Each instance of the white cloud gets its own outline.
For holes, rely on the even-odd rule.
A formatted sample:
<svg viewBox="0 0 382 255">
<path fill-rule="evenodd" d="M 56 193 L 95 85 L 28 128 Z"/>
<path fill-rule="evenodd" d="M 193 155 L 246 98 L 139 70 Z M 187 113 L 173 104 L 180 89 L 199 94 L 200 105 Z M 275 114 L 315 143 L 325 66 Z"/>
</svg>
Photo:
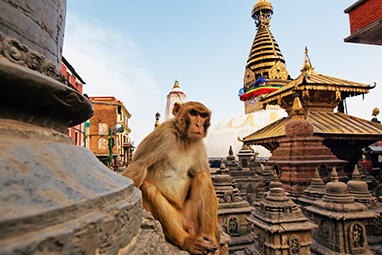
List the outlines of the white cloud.
<svg viewBox="0 0 382 255">
<path fill-rule="evenodd" d="M 91 96 L 113 96 L 124 103 L 125 106 L 133 116 L 129 121 L 129 126 L 132 130 L 131 136 L 136 145 L 149 133 L 153 130 L 155 110 L 163 103 L 158 96 L 161 92 L 159 87 L 154 80 L 154 74 L 144 66 L 144 55 L 139 46 L 127 35 L 119 31 L 115 31 L 110 28 L 104 27 L 96 20 L 89 21 L 69 13 L 66 20 L 66 28 L 63 54 L 76 71 L 86 83 L 84 87 L 84 92 Z"/>
</svg>

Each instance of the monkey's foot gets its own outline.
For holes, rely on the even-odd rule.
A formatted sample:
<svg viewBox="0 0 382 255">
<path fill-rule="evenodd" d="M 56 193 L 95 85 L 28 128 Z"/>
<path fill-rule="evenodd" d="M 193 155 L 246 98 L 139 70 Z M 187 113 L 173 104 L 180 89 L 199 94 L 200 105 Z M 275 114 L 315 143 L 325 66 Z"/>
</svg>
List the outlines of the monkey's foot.
<svg viewBox="0 0 382 255">
<path fill-rule="evenodd" d="M 214 252 L 219 249 L 218 248 L 213 242 L 213 241 L 209 236 L 205 235 L 199 235 L 195 236 L 189 236 L 184 242 L 184 249 L 189 251 L 192 254 L 197 255 L 201 255 L 210 253 L 214 254 Z"/>
</svg>

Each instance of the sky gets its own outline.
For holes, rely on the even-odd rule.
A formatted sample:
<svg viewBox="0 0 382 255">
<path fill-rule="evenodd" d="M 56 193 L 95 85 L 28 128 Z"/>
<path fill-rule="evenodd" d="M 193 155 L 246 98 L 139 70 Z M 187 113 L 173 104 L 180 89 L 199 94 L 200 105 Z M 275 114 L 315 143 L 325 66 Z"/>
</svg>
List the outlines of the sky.
<svg viewBox="0 0 382 255">
<path fill-rule="evenodd" d="M 244 103 L 238 99 L 238 91 L 242 87 L 246 63 L 256 32 L 256 28 L 250 13 L 257 0 L 107 0 L 67 0 L 67 8 L 63 55 L 86 83 L 83 91 L 90 96 L 113 96 L 122 102 L 132 116 L 129 120 L 130 138 L 136 145 L 153 130 L 157 111 L 162 115 L 160 122 L 164 120 L 167 94 L 171 91 L 176 79 L 187 97 L 187 101 L 200 101 L 212 111 L 212 127 L 227 118 L 244 114 Z M 349 115 L 370 120 L 372 111 L 376 106 L 382 111 L 382 46 L 346 43 L 342 40 L 350 35 L 349 16 L 343 12 L 357 0 L 324 0 L 316 1 L 294 0 L 271 0 L 274 9 L 270 29 L 278 44 L 286 61 L 286 66 L 292 78 L 297 78 L 302 68 L 305 46 L 309 51 L 309 55 L 312 65 L 317 73 L 366 84 L 378 84 L 368 95 L 355 97 L 346 100 Z"/>
</svg>

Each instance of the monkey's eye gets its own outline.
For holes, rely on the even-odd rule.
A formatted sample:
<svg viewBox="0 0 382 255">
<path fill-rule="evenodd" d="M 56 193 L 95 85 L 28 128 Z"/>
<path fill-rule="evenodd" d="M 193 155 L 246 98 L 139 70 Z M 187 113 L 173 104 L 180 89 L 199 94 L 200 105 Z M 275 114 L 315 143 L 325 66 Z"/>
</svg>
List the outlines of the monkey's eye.
<svg viewBox="0 0 382 255">
<path fill-rule="evenodd" d="M 191 110 L 190 113 L 191 116 L 197 116 L 198 114 L 196 110 Z"/>
<path fill-rule="evenodd" d="M 201 113 L 200 117 L 201 115 L 201 118 L 207 118 L 208 116 L 208 114 L 206 113 Z"/>
</svg>

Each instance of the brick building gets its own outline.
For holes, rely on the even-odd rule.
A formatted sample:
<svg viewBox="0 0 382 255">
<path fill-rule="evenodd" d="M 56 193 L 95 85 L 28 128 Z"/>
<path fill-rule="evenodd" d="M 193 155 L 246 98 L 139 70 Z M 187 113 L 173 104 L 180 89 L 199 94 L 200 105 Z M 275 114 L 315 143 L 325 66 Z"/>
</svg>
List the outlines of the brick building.
<svg viewBox="0 0 382 255">
<path fill-rule="evenodd" d="M 122 102 L 113 97 L 89 97 L 94 107 L 94 114 L 90 121 L 89 127 L 87 131 L 89 143 L 89 148 L 100 161 L 107 165 L 109 164 L 109 136 L 110 128 L 114 129 L 114 125 L 117 123 L 122 125 L 124 131 L 117 133 L 113 133 L 112 137 L 114 140 L 114 145 L 112 149 L 112 154 L 114 159 L 118 159 L 120 163 L 125 164 L 130 162 L 130 156 L 133 146 L 128 135 L 132 131 L 128 126 L 128 119 L 132 116 L 125 107 Z"/>
<path fill-rule="evenodd" d="M 83 85 L 86 84 L 78 74 L 75 70 L 63 56 L 62 58 L 61 69 L 62 73 L 65 77 L 66 81 L 65 80 L 66 85 L 71 87 L 75 89 L 82 94 L 83 94 Z M 67 134 L 72 138 L 73 138 L 75 144 L 79 146 L 83 146 L 86 147 L 86 136 L 84 132 L 84 123 L 81 123 L 81 124 L 68 128 Z"/>
<path fill-rule="evenodd" d="M 382 45 L 382 0 L 359 0 L 345 10 L 344 12 L 349 15 L 350 27 L 351 35 L 344 39 L 345 42 L 361 43 L 365 44 Z"/>
</svg>

